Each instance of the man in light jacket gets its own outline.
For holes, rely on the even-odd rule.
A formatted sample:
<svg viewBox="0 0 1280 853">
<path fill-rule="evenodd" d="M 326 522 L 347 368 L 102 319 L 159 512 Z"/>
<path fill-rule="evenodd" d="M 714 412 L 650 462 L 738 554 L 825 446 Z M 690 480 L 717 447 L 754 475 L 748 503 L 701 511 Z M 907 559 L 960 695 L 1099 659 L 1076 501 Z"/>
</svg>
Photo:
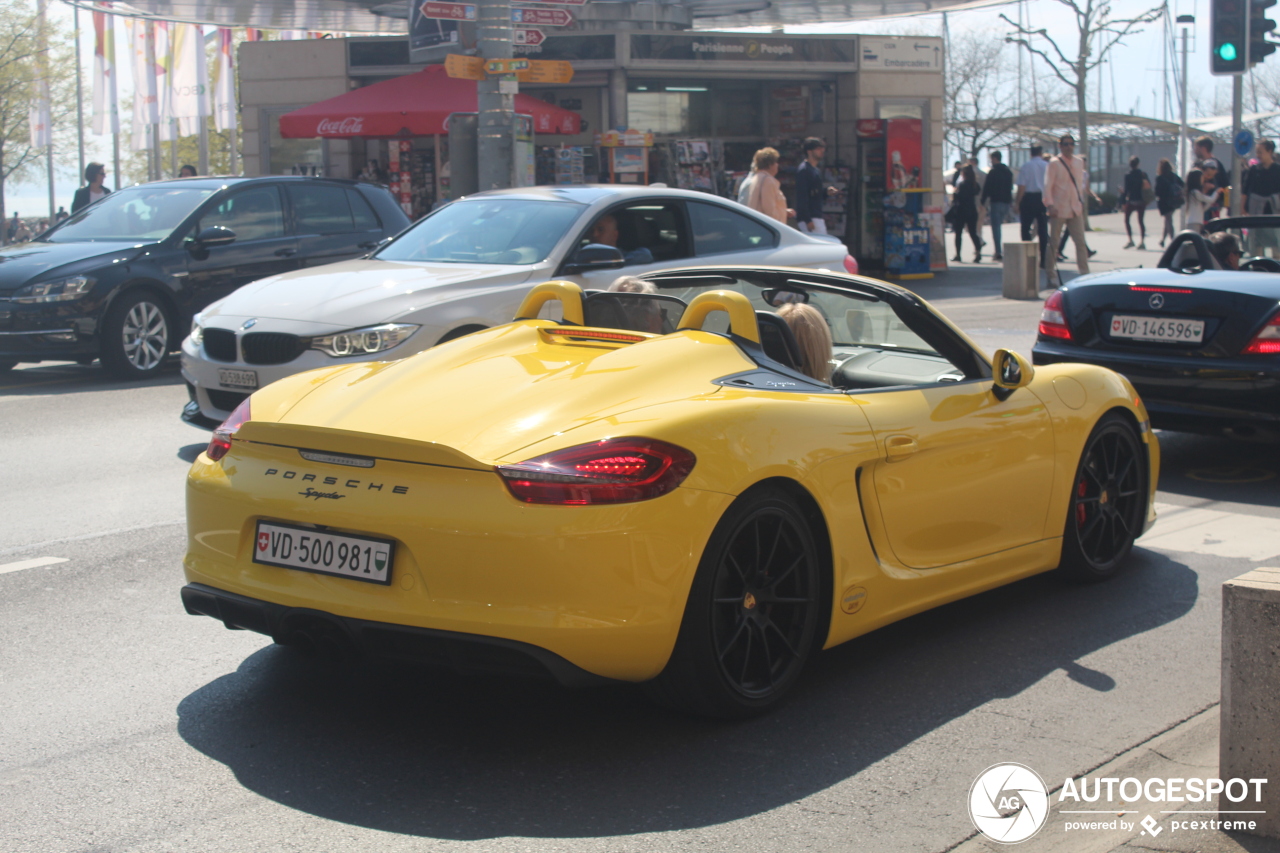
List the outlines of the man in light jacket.
<svg viewBox="0 0 1280 853">
<path fill-rule="evenodd" d="M 1084 190 L 1087 180 L 1082 160 L 1074 155 L 1075 139 L 1069 134 L 1060 138 L 1059 146 L 1060 153 L 1050 161 L 1046 174 L 1043 198 L 1051 224 L 1050 248 L 1045 265 L 1050 283 L 1061 282 L 1056 270 L 1056 257 L 1052 248 L 1057 246 L 1064 227 L 1068 230 L 1074 243 L 1078 270 L 1082 274 L 1089 274 L 1088 251 L 1085 244 L 1084 223 Z"/>
</svg>

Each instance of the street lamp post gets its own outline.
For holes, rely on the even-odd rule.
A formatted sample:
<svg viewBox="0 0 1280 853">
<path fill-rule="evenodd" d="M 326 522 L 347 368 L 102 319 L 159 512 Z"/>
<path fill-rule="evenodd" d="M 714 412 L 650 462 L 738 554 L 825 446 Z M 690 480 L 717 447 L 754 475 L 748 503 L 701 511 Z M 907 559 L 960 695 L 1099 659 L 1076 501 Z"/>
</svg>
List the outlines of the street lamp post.
<svg viewBox="0 0 1280 853">
<path fill-rule="evenodd" d="M 1178 176 L 1183 179 L 1188 171 L 1186 154 L 1188 129 L 1187 121 L 1188 87 L 1188 38 L 1190 29 L 1195 22 L 1194 16 L 1189 14 L 1177 16 L 1176 23 L 1182 26 L 1181 104 L 1180 126 L 1176 156 L 1177 162 Z M 1185 203 L 1180 212 L 1180 228 L 1185 228 L 1187 212 Z"/>
<path fill-rule="evenodd" d="M 513 150 L 514 95 L 517 85 L 514 76 L 491 74 L 478 83 L 478 159 L 477 168 L 479 190 L 486 190 L 512 186 Z M 478 11 L 478 46 L 480 55 L 484 60 L 511 59 L 513 55 L 510 0 L 480 0 Z"/>
</svg>

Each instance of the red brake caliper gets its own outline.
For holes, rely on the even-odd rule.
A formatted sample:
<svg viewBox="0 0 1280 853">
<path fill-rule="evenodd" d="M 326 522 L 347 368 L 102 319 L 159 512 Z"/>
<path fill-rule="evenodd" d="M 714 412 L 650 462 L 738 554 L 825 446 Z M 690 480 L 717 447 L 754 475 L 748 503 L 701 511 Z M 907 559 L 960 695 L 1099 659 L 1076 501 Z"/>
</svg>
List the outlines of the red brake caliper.
<svg viewBox="0 0 1280 853">
<path fill-rule="evenodd" d="M 1077 525 L 1083 525 L 1086 518 L 1086 509 L 1084 503 L 1077 503 L 1076 508 Z M 1077 496 L 1082 499 L 1085 495 L 1086 485 L 1084 478 L 1079 481 L 1077 488 Z"/>
</svg>

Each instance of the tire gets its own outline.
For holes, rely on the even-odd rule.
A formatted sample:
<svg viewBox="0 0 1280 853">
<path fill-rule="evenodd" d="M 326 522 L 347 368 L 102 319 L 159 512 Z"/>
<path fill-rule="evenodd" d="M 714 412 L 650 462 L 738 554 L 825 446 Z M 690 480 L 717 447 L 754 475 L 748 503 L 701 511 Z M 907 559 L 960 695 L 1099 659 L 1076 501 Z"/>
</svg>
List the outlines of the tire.
<svg viewBox="0 0 1280 853">
<path fill-rule="evenodd" d="M 470 325 L 457 328 L 450 331 L 443 336 L 437 341 L 437 345 L 443 344 L 457 339 L 473 333 L 487 329 L 489 327 L 478 325 Z"/>
<path fill-rule="evenodd" d="M 794 502 L 782 490 L 767 488 L 747 493 L 729 508 L 714 531 L 697 569 L 672 657 L 661 674 L 645 686 L 650 696 L 661 704 L 701 716 L 740 719 L 758 715 L 778 705 L 793 687 L 815 646 L 815 635 L 822 616 L 821 561 L 812 528 Z"/>
<path fill-rule="evenodd" d="M 1064 532 L 1062 557 L 1059 570 L 1068 579 L 1079 582 L 1094 582 L 1107 579 L 1118 573 L 1142 530 L 1147 498 L 1147 457 L 1136 429 L 1124 416 L 1112 413 L 1106 416 L 1096 425 L 1085 445 L 1074 479 Z"/>
<path fill-rule="evenodd" d="M 122 379 L 142 379 L 158 374 L 165 364 L 171 344 L 171 332 L 173 325 L 168 309 L 160 299 L 147 291 L 137 290 L 121 295 L 107 312 L 102 324 L 100 357 L 104 367 L 110 374 Z"/>
</svg>

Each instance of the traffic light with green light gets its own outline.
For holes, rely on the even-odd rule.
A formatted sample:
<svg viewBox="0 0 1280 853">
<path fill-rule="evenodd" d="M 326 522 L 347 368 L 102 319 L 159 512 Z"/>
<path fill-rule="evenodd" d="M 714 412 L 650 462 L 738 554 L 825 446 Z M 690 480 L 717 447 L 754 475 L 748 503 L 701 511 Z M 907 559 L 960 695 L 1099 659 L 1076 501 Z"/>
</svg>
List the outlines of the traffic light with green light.
<svg viewBox="0 0 1280 853">
<path fill-rule="evenodd" d="M 1239 75 L 1248 69 L 1248 27 L 1250 15 L 1250 0 L 1211 0 L 1211 73 L 1215 75 Z"/>
<path fill-rule="evenodd" d="M 1276 51 L 1277 45 L 1267 40 L 1267 36 L 1276 26 L 1276 22 L 1268 19 L 1265 11 L 1272 6 L 1276 5 L 1277 0 L 1250 0 L 1249 37 L 1249 46 L 1248 61 L 1250 66 L 1263 62 L 1267 56 Z"/>
</svg>

